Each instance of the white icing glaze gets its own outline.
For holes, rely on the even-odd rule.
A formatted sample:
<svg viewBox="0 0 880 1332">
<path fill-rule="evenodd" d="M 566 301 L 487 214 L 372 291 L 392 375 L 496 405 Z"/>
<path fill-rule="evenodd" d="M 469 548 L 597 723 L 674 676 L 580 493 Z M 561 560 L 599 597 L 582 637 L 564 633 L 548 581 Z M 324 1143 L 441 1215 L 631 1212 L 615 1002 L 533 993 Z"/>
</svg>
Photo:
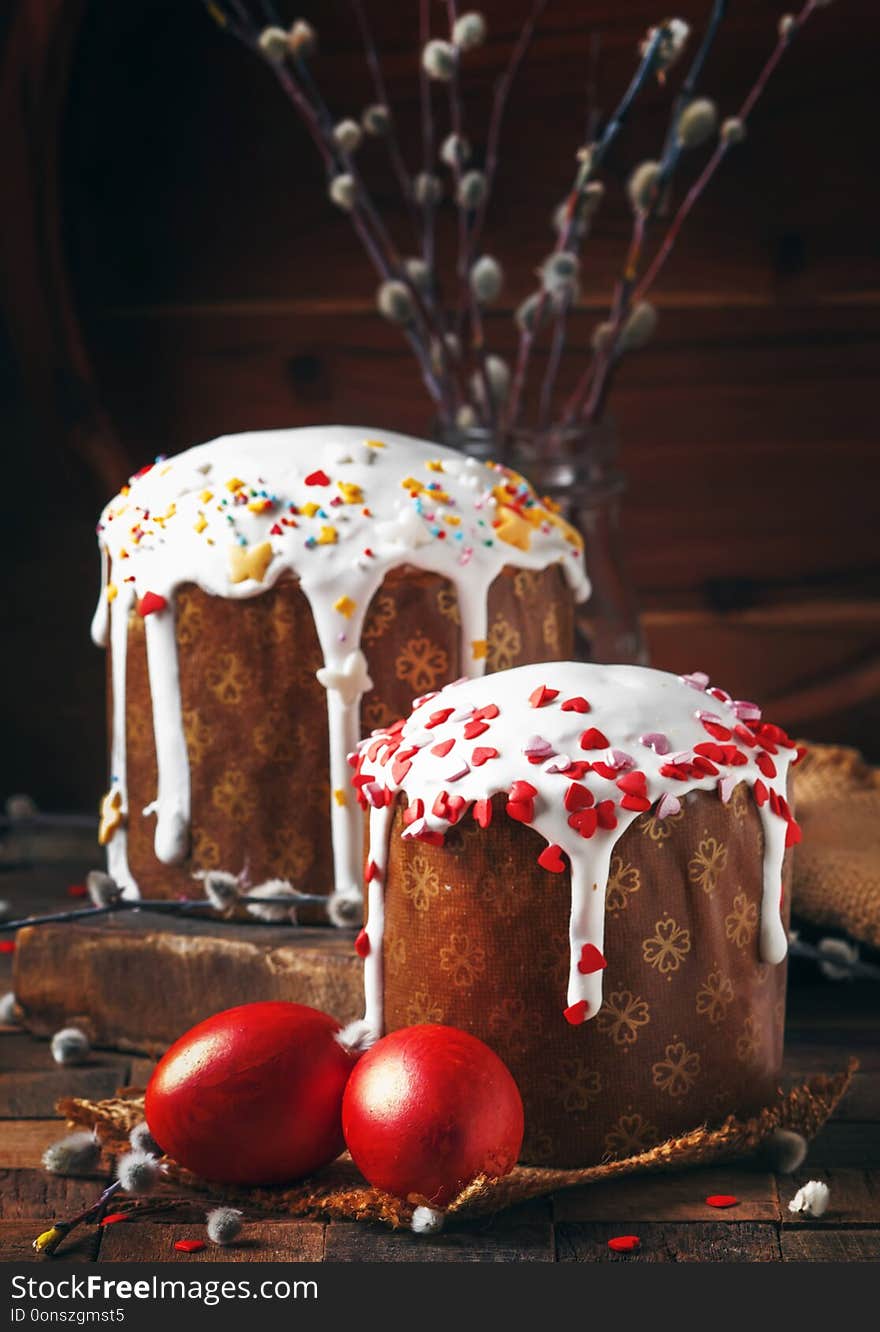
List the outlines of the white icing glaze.
<svg viewBox="0 0 880 1332">
<path fill-rule="evenodd" d="M 382 887 L 396 793 L 406 794 L 408 823 L 402 836 L 440 838 L 474 806 L 500 793 L 508 794 L 507 813 L 534 828 L 548 844 L 545 868 L 561 871 L 565 854 L 571 870 L 570 963 L 566 1017 L 574 1023 L 595 1016 L 601 1006 L 605 900 L 611 858 L 619 838 L 641 813 L 662 808 L 665 817 L 676 813 L 688 792 L 715 790 L 726 801 L 734 783 L 747 782 L 760 809 L 764 838 L 760 956 L 773 965 L 786 957 L 787 941 L 781 913 L 782 864 L 786 846 L 800 837 L 785 800 L 787 773 L 797 751 L 783 731 L 761 721 L 758 707 L 711 688 L 706 676 L 679 677 L 641 667 L 554 663 L 521 667 L 478 681 L 459 681 L 417 702 L 408 720 L 361 741 L 354 781 L 363 801 L 371 805 L 369 858 L 374 868 L 369 897 L 369 951 L 365 963 L 366 1022 L 377 1035 L 382 1030 Z"/>
<path fill-rule="evenodd" d="M 360 647 L 362 627 L 372 597 L 391 568 L 407 564 L 442 575 L 456 587 L 462 626 L 462 660 L 467 674 L 480 675 L 484 668 L 488 588 L 505 565 L 538 571 L 559 562 L 578 600 L 589 594 L 579 537 L 544 506 L 519 475 L 424 441 L 352 427 L 324 427 L 226 436 L 142 470 L 104 510 L 98 530 L 102 559 L 102 591 L 91 629 L 97 643 L 112 639 L 114 692 L 112 752 L 113 786 L 128 814 L 125 778 L 125 691 L 126 627 L 133 604 L 151 593 L 159 607 L 146 615 L 147 649 L 158 765 L 155 848 L 159 860 L 175 864 L 186 857 L 189 839 L 189 769 L 182 719 L 174 627 L 174 593 L 190 582 L 210 594 L 235 599 L 259 596 L 287 572 L 296 576 L 312 610 L 325 665 L 318 674 L 327 691 L 332 790 L 346 792 L 350 773 L 345 759 L 360 737 L 359 704 L 371 683 Z M 362 822 L 350 798 L 346 805 L 330 800 L 336 890 L 348 893 L 360 883 Z M 124 823 L 109 842 L 110 871 L 132 891 L 137 891 L 126 861 Z"/>
</svg>

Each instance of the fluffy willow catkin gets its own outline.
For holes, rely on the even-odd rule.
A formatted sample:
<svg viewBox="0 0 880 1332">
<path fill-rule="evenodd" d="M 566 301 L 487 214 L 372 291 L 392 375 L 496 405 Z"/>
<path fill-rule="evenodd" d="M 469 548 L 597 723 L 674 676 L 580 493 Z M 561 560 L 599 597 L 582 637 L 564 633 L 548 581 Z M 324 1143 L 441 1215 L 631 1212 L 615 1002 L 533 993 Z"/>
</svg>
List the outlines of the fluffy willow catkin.
<svg viewBox="0 0 880 1332">
<path fill-rule="evenodd" d="M 337 123 L 333 130 L 333 139 L 342 152 L 350 154 L 356 151 L 362 141 L 363 133 L 360 125 L 354 120 L 350 118 L 346 118 Z"/>
<path fill-rule="evenodd" d="M 386 105 L 377 103 L 369 106 L 362 112 L 361 123 L 365 132 L 374 137 L 382 137 L 388 134 L 392 123 L 392 116 L 390 110 Z"/>
<path fill-rule="evenodd" d="M 227 1207 L 218 1207 L 206 1213 L 206 1227 L 209 1240 L 218 1245 L 223 1246 L 232 1243 L 240 1234 L 242 1227 L 242 1213 L 239 1209 Z"/>
<path fill-rule="evenodd" d="M 469 161 L 471 154 L 471 148 L 469 142 L 465 136 L 455 133 L 450 133 L 443 141 L 440 148 L 440 159 L 451 168 L 460 167 Z"/>
<path fill-rule="evenodd" d="M 89 1056 L 91 1047 L 88 1036 L 80 1029 L 72 1026 L 58 1030 L 51 1039 L 50 1046 L 52 1057 L 58 1065 L 69 1066 L 83 1063 Z"/>
<path fill-rule="evenodd" d="M 8 991 L 0 997 L 0 1024 L 7 1025 L 18 1025 L 18 1016 L 16 999 L 13 991 Z"/>
<path fill-rule="evenodd" d="M 407 324 L 412 321 L 415 311 L 413 300 L 408 286 L 403 282 L 396 280 L 390 280 L 381 284 L 377 292 L 376 300 L 377 308 L 382 315 L 391 322 L 399 324 Z"/>
<path fill-rule="evenodd" d="M 64 1176 L 73 1176 L 93 1173 L 99 1163 L 101 1154 L 101 1146 L 93 1131 L 79 1131 L 70 1134 L 47 1147 L 42 1156 L 42 1164 L 48 1172 Z"/>
<path fill-rule="evenodd" d="M 162 1150 L 152 1135 L 146 1121 L 141 1121 L 132 1128 L 129 1134 L 129 1141 L 132 1148 L 137 1151 L 149 1155 L 158 1156 L 162 1155 Z"/>
<path fill-rule="evenodd" d="M 457 67 L 458 59 L 458 52 L 456 47 L 450 42 L 438 39 L 433 39 L 426 44 L 422 53 L 422 66 L 429 77 L 437 81 L 448 82 L 453 78 Z"/>
<path fill-rule="evenodd" d="M 113 878 L 106 872 L 99 870 L 93 870 L 88 873 L 86 880 L 87 892 L 92 903 L 99 908 L 116 904 L 122 897 L 122 890 Z"/>
<path fill-rule="evenodd" d="M 280 923 L 294 918 L 296 895 L 290 883 L 280 879 L 272 879 L 249 891 L 248 897 L 265 899 L 265 904 L 249 902 L 246 907 L 247 912 L 255 918 L 266 923 Z"/>
<path fill-rule="evenodd" d="M 471 50 L 483 44 L 487 34 L 487 24 L 484 16 L 480 12 L 472 11 L 460 16 L 453 25 L 452 34 L 453 43 L 462 51 Z"/>
<path fill-rule="evenodd" d="M 718 115 L 715 103 L 707 98 L 696 98 L 688 104 L 680 116 L 677 128 L 677 136 L 679 144 L 686 149 L 697 147 L 709 139 L 714 132 L 718 121 Z"/>
<path fill-rule="evenodd" d="M 148 1193 L 153 1189 L 158 1181 L 160 1172 L 160 1163 L 152 1154 L 136 1149 L 121 1156 L 117 1163 L 117 1177 L 123 1190 L 129 1193 Z"/>
<path fill-rule="evenodd" d="M 660 175 L 660 165 L 657 161 L 647 160 L 637 166 L 631 174 L 627 184 L 627 192 L 633 209 L 637 211 L 645 211 L 652 202 L 656 185 Z"/>
<path fill-rule="evenodd" d="M 478 258 L 471 268 L 470 277 L 471 290 L 478 301 L 482 304 L 488 304 L 496 300 L 500 294 L 503 286 L 503 270 L 497 260 L 493 256 L 485 255 Z"/>
<path fill-rule="evenodd" d="M 440 178 L 430 173 L 423 172 L 416 175 L 413 182 L 413 191 L 416 202 L 422 206 L 436 206 L 441 200 L 443 196 L 443 184 Z"/>
</svg>

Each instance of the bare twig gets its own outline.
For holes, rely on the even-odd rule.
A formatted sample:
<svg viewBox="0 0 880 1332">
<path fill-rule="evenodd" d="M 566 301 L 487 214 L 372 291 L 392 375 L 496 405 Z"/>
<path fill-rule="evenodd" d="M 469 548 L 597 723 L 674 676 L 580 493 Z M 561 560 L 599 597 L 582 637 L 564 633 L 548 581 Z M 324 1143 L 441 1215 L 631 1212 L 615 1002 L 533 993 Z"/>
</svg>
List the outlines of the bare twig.
<svg viewBox="0 0 880 1332">
<path fill-rule="evenodd" d="M 644 297 L 668 260 L 684 222 L 725 158 L 731 145 L 722 137 L 677 210 L 659 248 L 642 279 L 637 282 L 634 270 L 625 290 L 614 333 L 609 335 L 609 352 L 596 358 L 597 367 L 583 411 L 585 418 L 595 422 L 601 416 L 619 359 L 614 349 L 626 311 Z M 807 0 L 791 26 L 780 31 L 776 44 L 741 106 L 736 117 L 744 126 L 791 42 L 816 8 L 816 0 Z M 637 258 L 631 250 L 630 262 L 635 270 Z M 639 252 L 642 247 L 633 245 Z"/>
<path fill-rule="evenodd" d="M 591 177 L 600 166 L 624 125 L 635 101 L 646 85 L 656 65 L 659 47 L 668 35 L 667 25 L 659 25 L 645 49 L 639 65 L 623 97 L 611 117 L 597 143 L 587 146 L 579 156 L 579 164 L 572 187 L 567 199 L 564 219 L 554 251 L 561 252 L 570 248 L 582 194 Z M 516 429 L 522 404 L 522 397 L 531 351 L 540 329 L 548 295 L 542 287 L 530 327 L 521 328 L 515 371 L 505 419 L 505 434 Z"/>
<path fill-rule="evenodd" d="M 373 81 L 377 101 L 391 111 L 378 49 L 361 0 L 350 0 L 361 35 L 367 64 Z M 403 159 L 393 116 L 385 137 L 392 167 L 407 208 L 416 238 L 421 235 L 420 221 L 413 195 L 412 179 Z"/>
</svg>

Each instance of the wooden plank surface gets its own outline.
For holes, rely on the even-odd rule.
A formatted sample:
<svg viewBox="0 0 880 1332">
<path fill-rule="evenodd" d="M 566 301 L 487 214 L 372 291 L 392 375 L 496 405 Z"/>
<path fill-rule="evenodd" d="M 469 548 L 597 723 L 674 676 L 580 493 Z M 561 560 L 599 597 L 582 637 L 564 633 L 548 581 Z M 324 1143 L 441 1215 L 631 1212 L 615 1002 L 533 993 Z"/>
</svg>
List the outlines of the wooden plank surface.
<svg viewBox="0 0 880 1332">
<path fill-rule="evenodd" d="M 801 1171 L 780 1183 L 781 1217 L 784 1228 L 850 1227 L 861 1226 L 880 1227 L 880 1169 L 869 1170 L 857 1168 L 820 1168 L 808 1158 L 808 1163 Z M 798 1189 L 809 1180 L 817 1180 L 827 1184 L 830 1191 L 829 1209 L 818 1219 L 789 1211 L 788 1205 Z"/>
<path fill-rule="evenodd" d="M 783 1261 L 800 1262 L 841 1262 L 878 1261 L 880 1257 L 880 1230 L 795 1230 L 784 1230 L 781 1237 L 781 1252 Z"/>
<path fill-rule="evenodd" d="M 774 1262 L 780 1259 L 778 1231 L 774 1225 L 752 1222 L 730 1225 L 717 1222 L 703 1224 L 646 1222 L 623 1232 L 619 1223 L 596 1222 L 592 1223 L 565 1222 L 556 1227 L 557 1260 L 561 1262 L 634 1262 L 662 1263 L 713 1262 Z M 608 1239 L 624 1234 L 638 1234 L 641 1246 L 636 1252 L 621 1254 L 608 1250 Z"/>
<path fill-rule="evenodd" d="M 688 1220 L 737 1225 L 746 1221 L 778 1221 L 780 1212 L 777 1182 L 773 1175 L 732 1166 L 634 1177 L 562 1191 L 554 1200 L 554 1217 L 557 1223 L 591 1220 L 673 1222 Z M 704 1198 L 714 1195 L 731 1195 L 740 1199 L 736 1206 L 721 1210 L 707 1205 Z"/>
<path fill-rule="evenodd" d="M 241 1234 L 234 1245 L 222 1247 L 207 1242 L 204 1249 L 191 1253 L 174 1249 L 175 1242 L 182 1240 L 206 1240 L 204 1224 L 155 1224 L 146 1221 L 137 1223 L 120 1223 L 104 1229 L 98 1262 L 155 1262 L 185 1264 L 228 1262 L 320 1262 L 323 1258 L 324 1227 L 318 1223 L 296 1222 L 248 1222 L 243 1225 Z"/>
<path fill-rule="evenodd" d="M 85 1230 L 75 1233 L 65 1245 L 60 1253 L 49 1258 L 36 1254 L 33 1249 L 33 1241 L 40 1232 L 40 1226 L 32 1220 L 0 1220 L 0 1261 L 8 1263 L 51 1263 L 53 1267 L 62 1264 L 95 1262 L 100 1237 L 95 1231 Z"/>
</svg>

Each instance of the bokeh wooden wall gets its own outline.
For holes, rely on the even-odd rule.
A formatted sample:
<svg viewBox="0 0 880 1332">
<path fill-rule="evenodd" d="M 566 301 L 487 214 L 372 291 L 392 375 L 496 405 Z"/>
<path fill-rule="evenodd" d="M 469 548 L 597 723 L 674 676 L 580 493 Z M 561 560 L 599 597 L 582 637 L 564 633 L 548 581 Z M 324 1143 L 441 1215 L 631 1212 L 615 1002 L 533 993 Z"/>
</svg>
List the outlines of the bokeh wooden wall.
<svg viewBox="0 0 880 1332">
<path fill-rule="evenodd" d="M 749 140 L 731 158 L 690 224 L 656 294 L 662 317 L 656 342 L 621 373 L 614 405 L 630 487 L 625 510 L 628 549 L 657 664 L 678 669 L 703 665 L 736 691 L 798 699 L 786 719 L 819 735 L 880 746 L 874 675 L 880 644 L 877 519 L 878 455 L 874 402 L 880 327 L 874 124 L 876 10 L 872 0 L 841 0 L 812 19 L 757 110 Z M 403 344 L 373 313 L 374 279 L 342 216 L 327 204 L 314 150 L 265 70 L 213 28 L 197 2 L 91 0 L 72 39 L 57 166 L 65 264 L 96 391 L 132 467 L 155 455 L 228 431 L 336 420 L 426 433 L 431 411 Z M 103 495 L 55 422 L 76 418 L 81 382 L 35 375 L 25 363 L 3 419 L 10 437 L 29 443 L 11 462 L 16 492 L 37 495 L 44 520 L 14 504 L 1 538 L 19 567 L 10 594 L 9 644 L 15 697 L 0 791 L 25 786 L 45 802 L 90 805 L 102 782 L 101 664 L 85 633 L 97 576 L 90 528 Z M 638 37 L 663 14 L 647 0 L 552 0 L 512 100 L 486 242 L 510 275 L 504 301 L 489 321 L 490 336 L 502 352 L 512 348 L 511 308 L 531 289 L 530 273 L 550 247 L 549 213 L 566 190 L 583 132 L 591 33 L 600 31 L 599 107 L 608 112 L 631 74 Z M 629 229 L 622 188 L 632 164 L 657 152 L 668 93 L 652 91 L 607 166 L 608 199 L 586 257 L 583 313 L 575 323 L 569 372 L 575 372 L 610 289 Z M 783 5 L 738 0 L 704 79 L 726 115 L 734 111 L 769 50 Z M 304 1 L 299 7 L 321 30 L 320 81 L 338 114 L 354 114 L 371 97 L 347 3 Z M 370 4 L 406 153 L 417 159 L 414 0 Z M 485 0 L 492 40 L 470 60 L 467 118 L 478 153 L 490 91 L 527 7 L 526 0 Z M 363 161 L 405 252 L 409 242 L 380 146 L 366 145 Z M 699 26 L 708 0 L 685 0 L 675 10 Z M 20 308 L 8 317 L 13 352 L 22 345 Z M 855 682 L 844 699 L 827 684 L 841 674 Z"/>
</svg>

